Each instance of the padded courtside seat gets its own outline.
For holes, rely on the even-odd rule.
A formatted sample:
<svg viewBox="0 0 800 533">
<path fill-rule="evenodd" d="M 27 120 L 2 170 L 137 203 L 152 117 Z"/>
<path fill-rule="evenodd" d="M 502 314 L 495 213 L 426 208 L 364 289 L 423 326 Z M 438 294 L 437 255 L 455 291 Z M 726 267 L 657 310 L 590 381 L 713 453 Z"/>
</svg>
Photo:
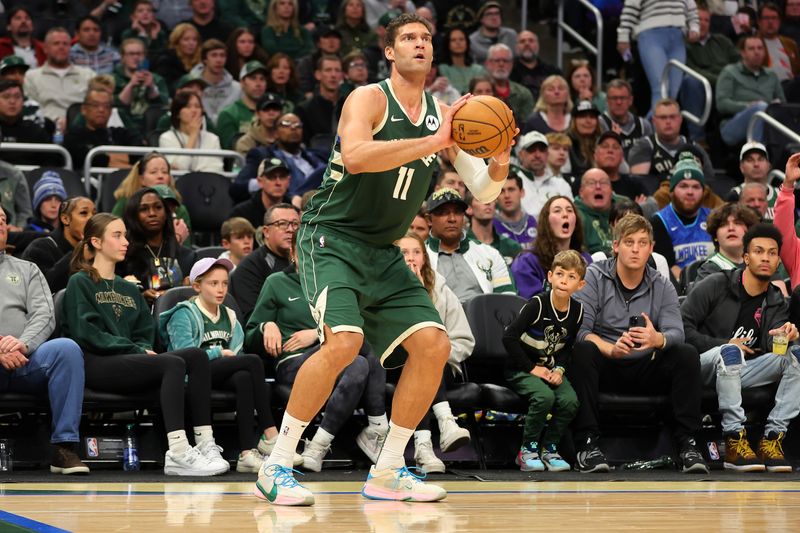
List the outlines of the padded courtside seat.
<svg viewBox="0 0 800 533">
<path fill-rule="evenodd" d="M 522 413 L 527 412 L 527 405 L 516 393 L 506 386 L 503 369 L 507 353 L 501 341 L 505 327 L 515 319 L 526 300 L 516 295 L 504 294 L 485 294 L 476 296 L 465 303 L 465 310 L 475 341 L 475 346 L 472 354 L 465 362 L 467 380 L 479 384 L 481 391 L 481 407 L 498 411 Z"/>
<path fill-rule="evenodd" d="M 180 177 L 176 182 L 176 186 L 182 197 L 183 205 L 187 208 L 192 224 L 193 232 L 205 235 L 210 244 L 218 243 L 221 225 L 227 220 L 234 205 L 228 193 L 231 183 L 231 179 L 218 174 L 207 172 L 190 172 Z"/>
<path fill-rule="evenodd" d="M 153 315 L 156 321 L 157 321 L 160 314 L 170 309 L 179 303 L 189 299 L 197 294 L 192 287 L 184 286 L 171 288 L 161 295 L 155 302 L 153 309 Z M 242 319 L 241 312 L 238 306 L 232 295 L 227 293 L 223 304 L 233 310 L 238 320 L 242 323 Z"/>
<path fill-rule="evenodd" d="M 198 260 L 205 258 L 217 258 L 227 250 L 221 246 L 208 246 L 206 247 L 202 247 L 195 250 L 196 260 L 200 261 Z"/>
</svg>

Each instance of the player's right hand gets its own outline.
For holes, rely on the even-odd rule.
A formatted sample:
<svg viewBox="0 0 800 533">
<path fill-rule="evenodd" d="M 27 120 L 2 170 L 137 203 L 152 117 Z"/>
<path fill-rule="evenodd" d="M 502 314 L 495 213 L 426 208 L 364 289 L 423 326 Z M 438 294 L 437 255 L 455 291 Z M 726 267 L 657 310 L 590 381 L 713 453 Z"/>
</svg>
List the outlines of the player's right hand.
<svg viewBox="0 0 800 533">
<path fill-rule="evenodd" d="M 277 325 L 273 322 L 268 322 L 264 324 L 263 333 L 263 341 L 265 350 L 268 355 L 275 357 L 282 353 L 281 333 Z"/>
</svg>

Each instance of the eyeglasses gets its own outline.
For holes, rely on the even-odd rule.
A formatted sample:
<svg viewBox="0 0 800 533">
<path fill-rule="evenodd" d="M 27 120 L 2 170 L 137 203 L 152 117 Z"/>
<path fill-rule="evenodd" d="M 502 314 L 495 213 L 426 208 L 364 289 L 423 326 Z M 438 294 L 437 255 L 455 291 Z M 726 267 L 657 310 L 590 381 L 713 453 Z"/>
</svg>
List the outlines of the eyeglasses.
<svg viewBox="0 0 800 533">
<path fill-rule="evenodd" d="M 366 68 L 366 63 L 362 62 L 353 62 L 348 65 L 348 68 Z"/>
<path fill-rule="evenodd" d="M 488 61 L 496 63 L 511 63 L 514 61 L 510 58 L 490 58 Z"/>
<path fill-rule="evenodd" d="M 283 231 L 287 231 L 285 230 L 290 229 L 295 232 L 300 226 L 300 222 L 296 221 L 279 220 L 264 225 L 267 226 L 274 226 Z"/>
<path fill-rule="evenodd" d="M 587 180 L 582 183 L 586 186 L 590 188 L 598 186 L 610 186 L 611 184 L 610 180 Z"/>
<path fill-rule="evenodd" d="M 293 129 L 299 129 L 303 127 L 303 126 L 302 122 L 295 122 L 284 120 L 283 120 L 279 122 L 279 125 L 283 127 L 287 127 Z"/>
<path fill-rule="evenodd" d="M 280 179 L 281 180 L 287 180 L 291 177 L 290 176 L 289 174 L 282 172 L 278 172 L 280 173 L 274 173 L 266 175 L 264 175 L 264 178 L 271 181 L 274 180 Z"/>
</svg>

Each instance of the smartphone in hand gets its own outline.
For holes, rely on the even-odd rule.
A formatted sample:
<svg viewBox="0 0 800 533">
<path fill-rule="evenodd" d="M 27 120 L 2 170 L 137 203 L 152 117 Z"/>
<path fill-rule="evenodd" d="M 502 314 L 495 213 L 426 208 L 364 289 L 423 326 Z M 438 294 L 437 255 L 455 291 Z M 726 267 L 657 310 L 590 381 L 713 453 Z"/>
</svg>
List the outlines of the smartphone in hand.
<svg viewBox="0 0 800 533">
<path fill-rule="evenodd" d="M 629 329 L 636 327 L 645 327 L 645 321 L 643 315 L 635 315 L 629 317 Z M 638 349 L 642 346 L 637 343 L 634 343 L 634 348 Z"/>
</svg>

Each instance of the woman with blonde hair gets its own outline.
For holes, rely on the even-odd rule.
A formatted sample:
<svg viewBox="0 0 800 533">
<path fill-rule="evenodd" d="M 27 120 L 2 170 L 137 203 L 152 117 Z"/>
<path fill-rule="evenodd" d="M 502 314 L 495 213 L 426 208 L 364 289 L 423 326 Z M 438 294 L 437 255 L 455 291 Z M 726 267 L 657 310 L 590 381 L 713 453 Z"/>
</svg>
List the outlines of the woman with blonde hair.
<svg viewBox="0 0 800 533">
<path fill-rule="evenodd" d="M 116 190 L 113 197 L 117 199 L 111 213 L 121 217 L 124 213 L 127 202 L 130 197 L 142 188 L 162 186 L 167 188 L 171 194 L 171 199 L 178 204 L 174 212 L 175 216 L 174 224 L 176 237 L 181 244 L 191 245 L 191 222 L 188 211 L 181 201 L 181 196 L 176 187 L 174 179 L 171 174 L 171 168 L 167 159 L 163 154 L 153 151 L 146 155 L 132 167 L 129 173 Z"/>
<path fill-rule="evenodd" d="M 552 132 L 565 132 L 570 125 L 573 103 L 569 93 L 569 87 L 566 80 L 561 75 L 550 75 L 542 82 L 539 97 L 535 105 L 533 113 L 526 119 L 522 130 L 523 134 L 534 130 L 546 134 Z"/>
<path fill-rule="evenodd" d="M 463 309 L 455 293 L 446 285 L 444 277 L 432 269 L 424 241 L 417 233 L 409 231 L 395 243 L 400 249 L 406 263 L 428 293 L 447 331 L 451 346 L 447 367 L 451 372 L 445 371 L 431 409 L 437 420 L 440 433 L 440 448 L 442 452 L 452 451 L 470 442 L 470 434 L 467 430 L 458 426 L 446 397 L 447 383 L 451 383 L 454 376 L 461 373 L 460 363 L 471 354 L 475 341 Z M 434 454 L 431 439 L 429 411 L 418 426 L 414 434 L 415 450 L 414 457 L 418 467 L 427 473 L 445 471 L 445 464 Z"/>
<path fill-rule="evenodd" d="M 280 52 L 284 53 L 294 60 L 311 54 L 314 49 L 311 33 L 299 23 L 299 10 L 297 0 L 271 0 L 267 13 L 266 25 L 262 28 L 260 37 L 261 45 L 268 53 L 273 54 Z"/>
<path fill-rule="evenodd" d="M 168 42 L 168 49 L 159 57 L 153 70 L 165 79 L 170 89 L 170 93 L 174 93 L 178 80 L 183 76 L 189 73 L 193 67 L 199 63 L 201 50 L 200 43 L 201 39 L 198 31 L 191 23 L 180 23 L 171 31 Z"/>
</svg>

